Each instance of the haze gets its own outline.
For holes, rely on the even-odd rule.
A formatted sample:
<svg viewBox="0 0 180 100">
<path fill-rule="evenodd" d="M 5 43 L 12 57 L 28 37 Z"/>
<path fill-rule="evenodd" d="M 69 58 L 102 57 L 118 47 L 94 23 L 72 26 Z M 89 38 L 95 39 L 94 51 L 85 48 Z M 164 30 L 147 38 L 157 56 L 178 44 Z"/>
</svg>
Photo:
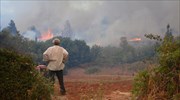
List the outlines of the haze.
<svg viewBox="0 0 180 100">
<path fill-rule="evenodd" d="M 150 0 L 144 1 L 140 0 L 134 1 L 117 0 L 113 1 L 79 1 L 59 1 L 55 0 L 51 1 L 45 0 L 47 1 L 40 1 L 42 0 L 36 1 L 32 0 L 26 1 L 19 0 L 14 1 L 8 0 L 0 0 L 1 8 L 1 14 L 0 18 L 1 22 L 1 28 L 6 27 L 11 19 L 15 22 L 17 29 L 22 33 L 27 31 L 29 27 L 34 26 L 41 32 L 47 31 L 48 28 L 52 29 L 54 34 L 60 34 L 64 27 L 65 21 L 68 19 L 75 34 L 75 38 L 78 39 L 85 40 L 88 45 L 92 45 L 96 44 L 104 46 L 109 45 L 118 45 L 120 38 L 124 36 L 129 39 L 134 38 L 139 38 L 139 37 L 143 38 L 145 33 L 153 33 L 162 34 L 166 32 L 166 28 L 167 24 L 170 24 L 174 34 L 176 35 L 180 33 L 179 25 L 180 19 L 180 0 L 162 0 L 154 1 Z M 29 38 L 32 36 L 30 33 Z"/>
</svg>

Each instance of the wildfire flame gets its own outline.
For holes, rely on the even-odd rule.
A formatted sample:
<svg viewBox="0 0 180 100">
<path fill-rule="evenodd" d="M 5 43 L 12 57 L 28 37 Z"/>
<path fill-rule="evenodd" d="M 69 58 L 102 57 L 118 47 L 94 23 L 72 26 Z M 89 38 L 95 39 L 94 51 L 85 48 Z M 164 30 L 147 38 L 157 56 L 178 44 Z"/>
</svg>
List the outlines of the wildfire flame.
<svg viewBox="0 0 180 100">
<path fill-rule="evenodd" d="M 139 38 L 133 38 L 128 41 L 141 41 L 143 39 Z"/>
<path fill-rule="evenodd" d="M 45 41 L 50 39 L 53 38 L 53 35 L 50 29 L 48 29 L 48 31 L 43 33 L 40 37 L 39 40 Z"/>
</svg>

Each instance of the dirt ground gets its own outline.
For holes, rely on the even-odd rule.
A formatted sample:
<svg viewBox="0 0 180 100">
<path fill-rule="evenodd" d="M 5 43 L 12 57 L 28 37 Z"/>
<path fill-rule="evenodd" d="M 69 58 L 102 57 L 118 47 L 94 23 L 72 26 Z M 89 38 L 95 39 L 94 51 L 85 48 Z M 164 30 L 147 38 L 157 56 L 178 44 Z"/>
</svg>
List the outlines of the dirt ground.
<svg viewBox="0 0 180 100">
<path fill-rule="evenodd" d="M 56 83 L 54 86 L 54 93 L 52 97 L 52 100 L 130 100 L 131 98 L 131 94 L 130 92 L 132 88 L 132 84 L 133 76 L 125 75 L 105 75 L 101 74 L 93 75 L 88 75 L 84 74 L 83 69 L 72 70 L 69 75 L 64 76 L 65 85 L 67 93 L 64 97 L 60 95 L 59 86 L 57 82 Z"/>
</svg>

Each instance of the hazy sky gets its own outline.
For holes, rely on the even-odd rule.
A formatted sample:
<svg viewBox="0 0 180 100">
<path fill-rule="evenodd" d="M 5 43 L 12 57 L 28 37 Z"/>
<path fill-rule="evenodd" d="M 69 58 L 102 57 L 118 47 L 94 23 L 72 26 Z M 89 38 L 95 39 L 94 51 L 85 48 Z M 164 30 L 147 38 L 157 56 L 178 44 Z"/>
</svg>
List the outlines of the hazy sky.
<svg viewBox="0 0 180 100">
<path fill-rule="evenodd" d="M 0 15 L 1 27 L 7 26 L 11 18 L 15 21 L 17 28 L 21 33 L 27 31 L 28 28 L 34 25 L 41 32 L 47 31 L 47 28 L 60 31 L 62 30 L 66 20 L 69 20 L 76 36 L 76 38 L 85 40 L 89 45 L 95 44 L 106 45 L 112 44 L 113 45 L 119 45 L 120 37 L 125 36 L 129 39 L 135 37 L 143 37 L 145 33 L 157 33 L 162 34 L 166 31 L 166 27 L 169 22 L 172 29 L 179 33 L 180 33 L 180 0 L 145 0 L 147 1 L 139 0 L 115 0 L 111 1 L 105 0 L 98 1 L 98 0 L 91 1 L 85 0 L 87 1 L 79 1 L 81 0 L 71 1 L 54 0 L 50 1 L 46 0 L 45 1 L 41 0 L 38 1 L 32 0 L 27 1 L 23 0 L 0 0 L 1 11 Z"/>
</svg>

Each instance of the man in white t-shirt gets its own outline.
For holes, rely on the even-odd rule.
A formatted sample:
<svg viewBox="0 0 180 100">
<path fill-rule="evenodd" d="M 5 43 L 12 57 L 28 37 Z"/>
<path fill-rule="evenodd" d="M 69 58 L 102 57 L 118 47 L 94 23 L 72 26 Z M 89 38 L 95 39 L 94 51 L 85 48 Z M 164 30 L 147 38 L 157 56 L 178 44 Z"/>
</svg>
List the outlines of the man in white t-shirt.
<svg viewBox="0 0 180 100">
<path fill-rule="evenodd" d="M 60 87 L 60 91 L 62 95 L 65 95 L 66 91 L 64 86 L 63 77 L 63 70 L 65 66 L 64 63 L 67 59 L 68 57 L 68 53 L 64 48 L 60 46 L 60 40 L 57 38 L 53 40 L 53 42 L 54 46 L 49 47 L 43 54 L 43 60 L 48 62 L 48 64 L 47 68 L 49 71 L 50 80 L 53 82 L 55 82 L 55 77 L 54 79 L 55 73 L 57 77 L 59 82 Z"/>
</svg>

